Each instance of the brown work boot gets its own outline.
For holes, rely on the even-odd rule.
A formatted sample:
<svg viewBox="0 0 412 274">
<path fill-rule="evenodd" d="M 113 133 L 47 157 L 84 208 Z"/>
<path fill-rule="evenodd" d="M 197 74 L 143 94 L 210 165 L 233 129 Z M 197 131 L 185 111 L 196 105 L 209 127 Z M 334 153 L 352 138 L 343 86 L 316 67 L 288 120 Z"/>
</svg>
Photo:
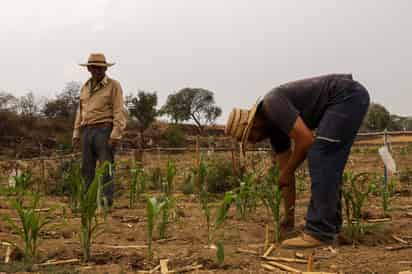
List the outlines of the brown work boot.
<svg viewBox="0 0 412 274">
<path fill-rule="evenodd" d="M 302 233 L 300 236 L 286 240 L 282 242 L 281 247 L 289 249 L 312 248 L 319 247 L 327 244 L 323 242 L 306 233 Z"/>
</svg>

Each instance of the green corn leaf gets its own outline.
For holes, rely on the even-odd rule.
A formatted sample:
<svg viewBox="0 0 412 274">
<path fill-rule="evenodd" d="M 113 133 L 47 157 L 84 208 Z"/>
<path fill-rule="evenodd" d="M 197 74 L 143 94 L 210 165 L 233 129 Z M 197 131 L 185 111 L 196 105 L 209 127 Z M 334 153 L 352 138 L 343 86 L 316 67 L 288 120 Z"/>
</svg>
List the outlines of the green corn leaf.
<svg viewBox="0 0 412 274">
<path fill-rule="evenodd" d="M 224 263 L 225 256 L 224 247 L 223 241 L 219 241 L 216 243 L 217 249 L 216 254 L 217 262 L 219 265 L 223 265 Z"/>
</svg>

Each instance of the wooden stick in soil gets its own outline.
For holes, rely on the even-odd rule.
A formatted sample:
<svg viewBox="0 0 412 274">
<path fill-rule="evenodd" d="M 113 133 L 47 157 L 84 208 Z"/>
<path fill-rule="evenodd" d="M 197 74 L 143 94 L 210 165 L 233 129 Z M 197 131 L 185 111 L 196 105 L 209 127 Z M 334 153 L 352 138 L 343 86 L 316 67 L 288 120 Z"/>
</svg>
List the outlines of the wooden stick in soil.
<svg viewBox="0 0 412 274">
<path fill-rule="evenodd" d="M 272 261 L 282 262 L 295 263 L 307 264 L 308 262 L 308 260 L 304 259 L 291 258 L 281 257 L 272 257 L 266 256 L 268 257 L 263 257 L 265 260 Z"/>
<path fill-rule="evenodd" d="M 407 245 L 408 243 L 409 242 L 395 235 L 392 235 L 392 238 L 398 242 L 402 244 L 403 244 Z"/>
<path fill-rule="evenodd" d="M 288 265 L 281 264 L 273 261 L 270 261 L 266 263 L 272 266 L 276 267 L 282 270 L 288 271 L 294 273 L 298 273 L 303 272 L 295 268 L 287 266 Z"/>
<path fill-rule="evenodd" d="M 12 251 L 11 247 L 9 244 L 6 249 L 6 253 L 4 263 L 7 264 L 10 262 L 10 258 Z"/>
<path fill-rule="evenodd" d="M 388 251 L 396 251 L 406 249 L 411 249 L 412 247 L 412 245 L 402 245 L 404 246 L 392 247 L 386 247 L 385 250 Z"/>
<path fill-rule="evenodd" d="M 168 274 L 169 270 L 168 269 L 168 260 L 166 259 L 164 260 L 160 260 L 160 266 L 161 274 Z"/>
<path fill-rule="evenodd" d="M 367 222 L 370 223 L 379 223 L 386 222 L 390 222 L 393 220 L 390 218 L 383 218 L 381 219 L 368 219 Z"/>
<path fill-rule="evenodd" d="M 146 245 L 138 245 L 122 246 L 106 245 L 97 245 L 95 246 L 99 246 L 103 248 L 121 249 L 144 249 L 149 247 Z"/>
<path fill-rule="evenodd" d="M 161 267 L 160 264 L 158 265 L 152 269 L 148 271 L 146 270 L 140 270 L 136 272 L 139 274 L 150 274 L 154 273 L 159 270 L 160 270 Z"/>
<path fill-rule="evenodd" d="M 265 270 L 272 271 L 277 271 L 278 269 L 274 267 L 267 264 L 261 264 L 261 265 Z"/>
<path fill-rule="evenodd" d="M 309 272 L 313 271 L 314 258 L 314 254 L 313 253 L 308 256 L 307 265 L 307 271 L 311 271 Z"/>
<path fill-rule="evenodd" d="M 247 254 L 254 255 L 258 256 L 259 255 L 257 251 L 249 250 L 238 248 L 237 251 L 239 253 L 243 253 Z"/>
<path fill-rule="evenodd" d="M 200 269 L 204 266 L 200 264 L 196 265 L 183 267 L 179 269 L 175 270 L 172 270 L 168 272 L 169 274 L 174 273 L 181 273 L 188 272 Z"/>
<path fill-rule="evenodd" d="M 266 251 L 263 256 L 263 258 L 265 258 L 270 255 L 271 252 L 275 249 L 275 245 L 273 243 Z"/>
<path fill-rule="evenodd" d="M 77 263 L 80 262 L 79 259 L 70 259 L 68 260 L 52 261 L 47 262 L 40 264 L 35 265 L 37 266 L 51 266 L 67 264 Z"/>
</svg>

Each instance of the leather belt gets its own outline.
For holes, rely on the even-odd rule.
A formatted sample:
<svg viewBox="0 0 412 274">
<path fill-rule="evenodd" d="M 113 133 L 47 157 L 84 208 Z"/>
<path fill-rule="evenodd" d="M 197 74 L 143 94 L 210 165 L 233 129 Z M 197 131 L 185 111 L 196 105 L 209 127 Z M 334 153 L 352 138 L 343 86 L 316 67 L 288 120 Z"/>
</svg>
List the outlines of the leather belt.
<svg viewBox="0 0 412 274">
<path fill-rule="evenodd" d="M 113 124 L 109 122 L 101 122 L 103 123 L 88 124 L 83 126 L 82 128 L 112 128 L 113 126 Z"/>
</svg>

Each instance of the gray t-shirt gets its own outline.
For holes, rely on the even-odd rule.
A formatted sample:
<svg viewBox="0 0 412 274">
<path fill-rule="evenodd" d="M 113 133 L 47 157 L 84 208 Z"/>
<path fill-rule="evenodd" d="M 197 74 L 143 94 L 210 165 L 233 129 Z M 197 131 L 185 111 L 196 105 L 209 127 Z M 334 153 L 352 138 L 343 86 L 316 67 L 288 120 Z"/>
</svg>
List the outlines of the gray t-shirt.
<svg viewBox="0 0 412 274">
<path fill-rule="evenodd" d="M 316 129 L 327 107 L 335 103 L 339 100 L 339 95 L 342 91 L 352 87 L 354 83 L 351 74 L 333 74 L 300 80 L 288 83 L 275 88 L 265 95 L 260 109 L 268 122 L 267 127 L 270 137 L 271 144 L 275 151 L 279 153 L 289 149 L 290 145 L 290 140 L 289 135 L 298 116 L 300 116 L 307 126 L 311 129 Z"/>
</svg>

